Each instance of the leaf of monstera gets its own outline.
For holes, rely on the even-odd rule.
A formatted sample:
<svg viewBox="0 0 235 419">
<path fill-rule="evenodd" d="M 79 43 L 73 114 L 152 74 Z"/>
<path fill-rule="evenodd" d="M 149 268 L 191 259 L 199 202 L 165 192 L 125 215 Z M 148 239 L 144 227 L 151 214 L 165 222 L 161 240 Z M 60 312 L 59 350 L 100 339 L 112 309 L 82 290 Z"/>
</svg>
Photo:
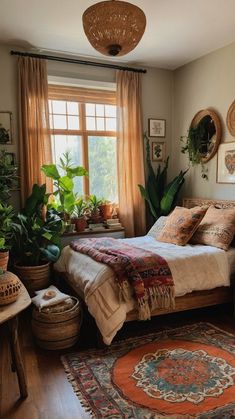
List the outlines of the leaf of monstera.
<svg viewBox="0 0 235 419">
<path fill-rule="evenodd" d="M 80 166 L 78 166 L 74 168 L 66 168 L 67 176 L 71 178 L 73 178 L 77 176 L 88 176 L 88 172 L 82 167 Z"/>
<path fill-rule="evenodd" d="M 64 177 L 61 177 L 58 181 L 59 186 L 65 191 L 68 192 L 72 192 L 73 190 L 74 185 L 73 181 L 70 177 L 66 176 L 62 176 Z"/>
<path fill-rule="evenodd" d="M 55 180 L 58 180 L 60 177 L 60 175 L 57 168 L 55 164 L 51 164 L 49 165 L 42 165 L 41 169 L 46 176 L 51 178 Z"/>
<path fill-rule="evenodd" d="M 40 248 L 40 250 L 42 254 L 47 260 L 52 262 L 56 262 L 60 255 L 60 250 L 58 246 L 51 244 L 44 248 Z"/>
</svg>

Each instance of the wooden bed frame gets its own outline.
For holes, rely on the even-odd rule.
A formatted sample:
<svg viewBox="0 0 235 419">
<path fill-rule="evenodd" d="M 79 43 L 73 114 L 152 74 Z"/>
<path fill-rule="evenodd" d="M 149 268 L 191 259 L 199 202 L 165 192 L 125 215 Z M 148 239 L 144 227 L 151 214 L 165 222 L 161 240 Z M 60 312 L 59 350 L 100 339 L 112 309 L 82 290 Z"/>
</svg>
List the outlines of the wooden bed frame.
<svg viewBox="0 0 235 419">
<path fill-rule="evenodd" d="M 175 309 L 157 309 L 152 312 L 152 316 L 162 315 L 164 314 L 177 312 L 184 311 L 197 308 L 201 308 L 231 302 L 235 300 L 235 287 L 232 286 L 228 287 L 221 287 L 215 288 L 211 290 L 201 291 L 196 291 L 185 295 L 181 297 L 175 297 Z M 221 200 L 217 200 L 194 198 L 184 198 L 182 205 L 187 208 L 191 208 L 197 206 L 212 205 L 216 205 L 222 208 L 235 208 L 235 201 Z M 138 314 L 136 310 L 133 310 L 127 314 L 126 321 L 132 321 L 138 319 Z M 234 316 L 235 314 L 235 308 L 234 310 Z"/>
</svg>

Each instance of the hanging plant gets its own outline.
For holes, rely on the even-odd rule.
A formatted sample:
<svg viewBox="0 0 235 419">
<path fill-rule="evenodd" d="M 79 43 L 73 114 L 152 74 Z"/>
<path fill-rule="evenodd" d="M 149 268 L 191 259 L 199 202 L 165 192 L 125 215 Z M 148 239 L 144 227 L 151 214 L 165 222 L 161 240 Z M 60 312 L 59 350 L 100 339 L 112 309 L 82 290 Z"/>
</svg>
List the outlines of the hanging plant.
<svg viewBox="0 0 235 419">
<path fill-rule="evenodd" d="M 216 132 L 216 128 L 213 120 L 210 114 L 205 114 L 205 111 L 199 111 L 204 113 L 204 114 L 197 124 L 192 124 L 198 114 L 194 118 L 189 128 L 187 136 L 183 136 L 179 139 L 185 144 L 181 148 L 181 152 L 184 154 L 188 153 L 189 160 L 192 166 L 200 164 L 201 166 L 201 172 L 202 178 L 208 180 L 208 170 L 203 163 L 206 162 L 212 157 L 212 151 L 214 151 L 214 141 Z"/>
</svg>

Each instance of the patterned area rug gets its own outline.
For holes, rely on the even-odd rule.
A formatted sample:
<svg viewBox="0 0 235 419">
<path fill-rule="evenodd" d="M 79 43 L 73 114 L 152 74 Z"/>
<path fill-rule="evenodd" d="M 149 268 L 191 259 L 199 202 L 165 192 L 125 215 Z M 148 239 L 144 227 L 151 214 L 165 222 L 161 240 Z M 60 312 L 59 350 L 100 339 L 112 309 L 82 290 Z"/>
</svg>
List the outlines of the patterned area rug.
<svg viewBox="0 0 235 419">
<path fill-rule="evenodd" d="M 81 353 L 74 353 L 61 357 L 63 362 L 68 378 L 85 409 L 90 412 L 93 418 L 123 418 L 127 419 L 192 418 L 208 419 L 235 418 L 235 336 L 225 332 L 208 323 L 195 324 L 116 342 L 106 349 L 98 350 L 91 350 Z"/>
</svg>

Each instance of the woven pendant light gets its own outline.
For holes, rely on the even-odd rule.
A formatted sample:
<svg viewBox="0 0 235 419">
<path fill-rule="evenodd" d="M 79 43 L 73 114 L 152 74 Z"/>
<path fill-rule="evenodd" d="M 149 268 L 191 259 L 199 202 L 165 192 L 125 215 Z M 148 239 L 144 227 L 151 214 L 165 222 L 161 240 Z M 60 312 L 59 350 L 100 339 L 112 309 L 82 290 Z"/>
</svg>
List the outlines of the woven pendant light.
<svg viewBox="0 0 235 419">
<path fill-rule="evenodd" d="M 144 12 L 138 7 L 128 2 L 116 0 L 109 0 L 97 3 L 85 10 L 82 18 L 83 20 L 83 25 L 86 36 L 93 47 L 102 54 L 110 56 L 122 56 L 128 53 L 134 49 L 142 38 L 146 25 L 146 18 Z"/>
</svg>

